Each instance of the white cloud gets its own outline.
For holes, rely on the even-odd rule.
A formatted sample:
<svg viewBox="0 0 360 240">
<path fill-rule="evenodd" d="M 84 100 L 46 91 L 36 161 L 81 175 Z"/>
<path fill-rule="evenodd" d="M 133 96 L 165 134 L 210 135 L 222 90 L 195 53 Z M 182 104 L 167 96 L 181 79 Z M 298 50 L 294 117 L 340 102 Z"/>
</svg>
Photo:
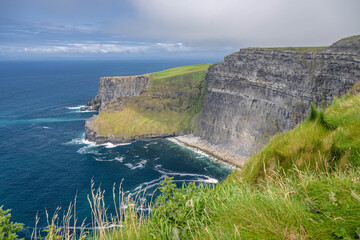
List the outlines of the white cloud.
<svg viewBox="0 0 360 240">
<path fill-rule="evenodd" d="M 183 42 L 200 46 L 208 45 L 213 46 L 237 46 L 288 45 L 328 44 L 342 37 L 360 33 L 360 13 L 360 0 L 354 0 L 244 0 L 132 0 L 137 13 L 130 18 L 122 18 L 109 28 L 128 37 L 134 37 L 140 39 L 147 39 L 176 42 Z"/>
<path fill-rule="evenodd" d="M 16 53 L 31 54 L 57 54 L 61 53 L 90 54 L 128 53 L 133 54 L 150 52 L 151 51 L 159 51 L 178 52 L 191 50 L 191 48 L 185 46 L 181 43 L 171 44 L 173 43 L 144 43 L 141 45 L 124 45 L 117 43 L 111 42 L 113 43 L 76 43 L 64 44 L 50 45 L 32 46 L 12 45 L 0 46 L 0 54 L 12 54 Z"/>
</svg>

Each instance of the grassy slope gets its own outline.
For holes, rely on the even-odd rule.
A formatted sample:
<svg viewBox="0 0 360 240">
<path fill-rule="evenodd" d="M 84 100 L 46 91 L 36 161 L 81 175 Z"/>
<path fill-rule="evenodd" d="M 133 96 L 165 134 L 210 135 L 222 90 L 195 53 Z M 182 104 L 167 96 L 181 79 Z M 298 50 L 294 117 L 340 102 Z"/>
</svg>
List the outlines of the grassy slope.
<svg viewBox="0 0 360 240">
<path fill-rule="evenodd" d="M 269 170 L 275 170 L 279 172 L 286 172 L 294 166 L 301 170 L 312 170 L 323 171 L 337 167 L 343 170 L 347 164 L 351 164 L 355 166 L 360 166 L 360 95 L 353 96 L 348 94 L 341 99 L 335 99 L 333 104 L 324 111 L 318 110 L 313 106 L 310 116 L 305 122 L 289 132 L 275 136 L 265 148 L 259 153 L 253 156 L 244 167 L 241 176 L 248 181 L 252 182 L 256 182 L 264 178 Z"/>
<path fill-rule="evenodd" d="M 152 134 L 163 134 L 177 132 L 191 132 L 194 128 L 194 118 L 201 110 L 203 102 L 204 90 L 204 83 L 205 75 L 210 64 L 200 64 L 190 66 L 174 68 L 151 74 L 150 79 L 151 87 L 145 89 L 145 91 L 142 95 L 129 99 L 124 110 L 120 111 L 111 111 L 111 106 L 107 106 L 107 111 L 100 111 L 99 116 L 95 121 L 94 128 L 103 136 L 111 135 L 117 137 L 129 137 L 137 135 Z"/>
<path fill-rule="evenodd" d="M 360 239 L 360 233 L 360 160 L 360 95 L 353 96 L 349 94 L 340 99 L 335 99 L 333 104 L 323 112 L 314 107 L 308 120 L 293 130 L 274 137 L 262 151 L 252 157 L 242 170 L 232 173 L 225 182 L 212 187 L 192 186 L 177 190 L 173 189 L 167 181 L 162 188 L 166 199 L 157 199 L 150 219 L 144 221 L 135 229 L 111 230 L 108 236 L 129 239 L 319 239 Z"/>
<path fill-rule="evenodd" d="M 151 217 L 136 211 L 133 204 L 136 200 L 126 201 L 126 192 L 120 192 L 114 201 L 118 206 L 115 215 L 107 216 L 107 209 L 102 191 L 92 191 L 93 227 L 97 228 L 90 239 L 289 239 L 360 239 L 360 233 L 360 113 L 360 95 L 346 95 L 340 99 L 335 99 L 333 104 L 323 112 L 313 107 L 309 118 L 295 129 L 274 137 L 266 147 L 247 162 L 243 169 L 232 173 L 225 182 L 212 186 L 191 184 L 178 189 L 167 177 L 160 188 L 162 193 L 151 207 Z M 63 226 L 56 225 L 56 221 L 47 228 L 53 235 L 46 239 L 71 238 L 72 231 L 66 231 L 68 221 L 64 221 Z M 90 234 L 84 230 L 81 237 L 75 239 L 83 239 Z M 112 225 L 121 225 L 124 227 L 107 228 Z M 358 84 L 353 88 L 360 88 Z"/>
</svg>

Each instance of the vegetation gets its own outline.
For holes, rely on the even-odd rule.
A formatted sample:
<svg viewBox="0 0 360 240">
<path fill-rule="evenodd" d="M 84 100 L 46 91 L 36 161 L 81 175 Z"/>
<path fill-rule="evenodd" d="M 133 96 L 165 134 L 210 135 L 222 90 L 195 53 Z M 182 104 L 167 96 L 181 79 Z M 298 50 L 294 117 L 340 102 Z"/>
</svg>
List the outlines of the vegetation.
<svg viewBox="0 0 360 240">
<path fill-rule="evenodd" d="M 10 220 L 11 218 L 10 210 L 3 210 L 3 206 L 0 206 L 0 239 L 5 240 L 9 240 L 18 239 L 17 232 L 21 230 L 23 226 L 23 224 L 11 222 Z"/>
<path fill-rule="evenodd" d="M 360 39 L 360 35 L 356 35 L 348 37 L 338 40 L 340 41 L 338 41 L 333 44 L 338 44 L 344 42 L 352 41 L 353 40 Z"/>
<path fill-rule="evenodd" d="M 92 191 L 92 195 L 89 199 L 92 210 L 93 227 L 97 229 L 91 233 L 81 231 L 80 235 L 65 233 L 66 224 L 62 227 L 58 226 L 49 229 L 63 229 L 48 240 L 61 236 L 66 239 L 82 239 L 86 237 L 92 239 L 360 239 L 360 95 L 346 94 L 342 99 L 334 99 L 334 103 L 325 110 L 318 109 L 314 104 L 307 120 L 296 128 L 286 133 L 275 136 L 265 148 L 249 160 L 241 171 L 235 171 L 222 183 L 213 186 L 189 184 L 177 189 L 171 178 L 165 178 L 160 187 L 161 194 L 151 206 L 151 214 L 143 214 L 141 201 L 128 197 L 120 190 L 118 196 L 114 193 L 115 215 L 108 216 L 102 190 Z"/>
<path fill-rule="evenodd" d="M 143 93 L 140 96 L 123 99 L 121 110 L 113 111 L 117 106 L 108 105 L 105 110 L 99 112 L 99 115 L 96 120 L 93 127 L 101 136 L 127 137 L 131 137 L 139 135 L 158 134 L 169 134 L 177 132 L 190 132 L 194 130 L 195 126 L 194 120 L 202 108 L 204 95 L 204 83 L 205 75 L 210 64 L 199 64 L 190 66 L 174 68 L 150 74 L 150 81 L 151 87 L 145 88 Z"/>
<path fill-rule="evenodd" d="M 278 172 L 287 172 L 294 167 L 303 171 L 315 171 L 322 172 L 328 170 L 345 169 L 347 165 L 360 166 L 360 95 L 353 95 L 347 94 L 341 99 L 335 98 L 333 104 L 324 111 L 312 106 L 310 116 L 305 122 L 289 132 L 275 136 L 265 148 L 259 153 L 253 156 L 244 167 L 241 176 L 245 181 L 256 182 L 265 178 L 271 170 Z"/>
</svg>

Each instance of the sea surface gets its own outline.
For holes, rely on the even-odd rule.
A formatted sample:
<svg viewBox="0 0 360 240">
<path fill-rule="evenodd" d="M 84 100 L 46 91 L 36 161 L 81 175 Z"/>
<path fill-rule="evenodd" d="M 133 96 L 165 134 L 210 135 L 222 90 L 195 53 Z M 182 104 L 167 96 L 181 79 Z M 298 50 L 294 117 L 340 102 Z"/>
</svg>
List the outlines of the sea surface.
<svg viewBox="0 0 360 240">
<path fill-rule="evenodd" d="M 161 140 L 135 143 L 115 146 L 111 144 L 99 145 L 84 141 L 84 122 L 96 112 L 80 112 L 78 107 L 85 103 L 88 98 L 93 98 L 97 92 L 99 77 L 107 76 L 143 74 L 175 67 L 212 61 L 194 60 L 162 60 L 74 61 L 36 61 L 0 62 L 0 204 L 6 209 L 11 209 L 12 220 L 26 224 L 20 235 L 28 239 L 34 227 L 36 214 L 40 217 L 38 228 L 46 227 L 46 209 L 51 217 L 57 207 L 61 207 L 60 216 L 77 195 L 76 214 L 80 223 L 84 218 L 91 219 L 87 196 L 90 192 L 91 180 L 105 191 L 105 201 L 109 206 L 110 214 L 112 209 L 112 189 L 115 183 L 117 188 L 122 181 L 122 187 L 129 195 L 136 195 L 140 189 L 146 190 L 145 199 L 150 202 L 151 196 L 165 176 L 173 177 L 177 184 L 194 181 L 199 183 L 210 184 L 223 180 L 230 172 L 229 168 L 202 153 L 193 151 L 165 139 Z"/>
</svg>

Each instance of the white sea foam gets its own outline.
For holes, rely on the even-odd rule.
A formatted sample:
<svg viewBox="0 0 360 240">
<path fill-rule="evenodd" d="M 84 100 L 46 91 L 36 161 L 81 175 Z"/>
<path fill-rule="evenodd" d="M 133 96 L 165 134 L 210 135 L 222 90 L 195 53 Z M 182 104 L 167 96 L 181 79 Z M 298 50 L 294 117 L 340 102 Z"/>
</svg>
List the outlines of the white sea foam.
<svg viewBox="0 0 360 240">
<path fill-rule="evenodd" d="M 116 157 L 113 159 L 120 162 L 124 162 L 123 161 L 125 158 L 122 156 L 123 157 Z"/>
<path fill-rule="evenodd" d="M 41 127 L 44 129 L 52 129 L 52 127 L 44 126 Z"/>
<path fill-rule="evenodd" d="M 64 107 L 67 109 L 73 110 L 83 108 L 81 107 L 85 107 L 85 105 L 78 105 L 80 106 L 72 107 Z"/>
<path fill-rule="evenodd" d="M 114 148 L 120 146 L 130 145 L 132 143 L 127 143 L 115 144 L 108 142 L 109 143 L 101 144 L 101 146 L 105 146 L 105 148 Z"/>
<path fill-rule="evenodd" d="M 82 113 L 94 112 L 97 112 L 97 110 L 81 110 L 77 112 Z"/>
<path fill-rule="evenodd" d="M 114 162 L 112 161 L 124 162 L 122 161 L 126 158 L 122 157 L 116 157 L 112 159 L 106 159 L 106 157 L 95 157 L 93 158 L 97 161 L 104 162 Z"/>
<path fill-rule="evenodd" d="M 130 163 L 123 164 L 126 166 L 130 168 L 130 170 L 134 170 L 140 168 L 140 169 L 144 168 L 147 162 L 147 160 L 141 160 L 140 162 L 135 165 L 134 165 Z"/>
<path fill-rule="evenodd" d="M 210 177 L 207 179 L 198 179 L 198 181 L 209 183 L 216 184 L 218 183 L 218 180 L 214 178 L 210 178 Z"/>
<path fill-rule="evenodd" d="M 154 186 L 159 185 L 161 180 L 162 180 L 166 177 L 163 175 L 162 176 L 156 179 L 152 180 L 148 182 L 143 183 L 138 186 L 133 190 L 136 191 L 140 191 L 138 190 L 144 191 L 148 189 L 153 187 Z"/>
<path fill-rule="evenodd" d="M 167 140 L 176 144 L 182 147 L 190 150 L 200 155 L 194 158 L 199 159 L 201 159 L 205 157 L 209 159 L 210 159 L 210 161 L 215 163 L 219 163 L 221 167 L 222 167 L 230 169 L 237 169 L 236 167 L 229 164 L 225 162 L 215 158 L 200 150 L 194 147 L 188 146 L 186 145 L 174 138 L 167 138 Z"/>
<path fill-rule="evenodd" d="M 93 148 L 92 146 L 83 146 L 85 147 L 81 147 L 77 152 L 81 154 L 90 154 L 99 155 L 103 155 L 94 149 Z"/>
<path fill-rule="evenodd" d="M 157 171 L 163 175 L 161 176 L 171 176 L 190 177 L 195 177 L 198 179 L 194 180 L 190 179 L 186 181 L 206 182 L 207 183 L 218 183 L 218 180 L 209 176 L 202 174 L 184 173 L 173 172 L 169 170 L 162 168 L 162 166 L 160 165 L 156 165 L 155 167 L 154 165 L 154 170 Z M 183 182 L 183 180 L 172 180 L 175 182 Z"/>
</svg>

